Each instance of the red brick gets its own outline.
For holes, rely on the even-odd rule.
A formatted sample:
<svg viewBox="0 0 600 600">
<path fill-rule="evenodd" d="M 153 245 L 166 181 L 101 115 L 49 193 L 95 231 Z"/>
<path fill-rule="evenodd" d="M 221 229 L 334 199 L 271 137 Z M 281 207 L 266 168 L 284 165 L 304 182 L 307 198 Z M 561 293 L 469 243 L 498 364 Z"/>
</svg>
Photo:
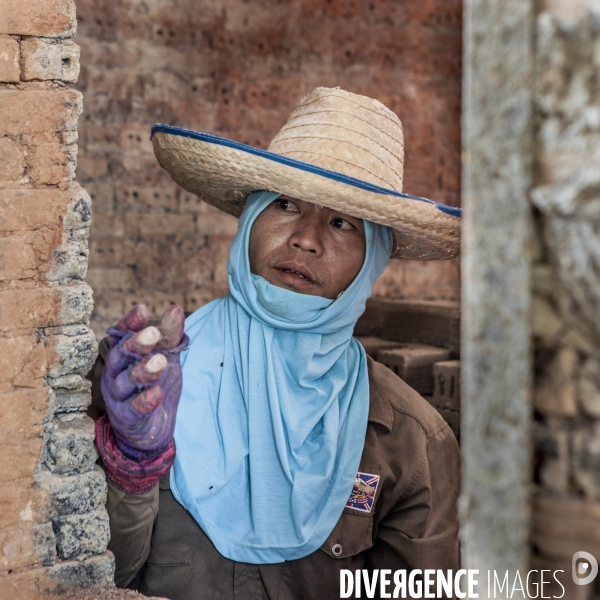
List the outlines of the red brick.
<svg viewBox="0 0 600 600">
<path fill-rule="evenodd" d="M 11 38 L 4 38 L 0 37 L 0 82 L 18 82 L 20 78 L 19 49 L 19 43 L 15 40 Z"/>
<path fill-rule="evenodd" d="M 136 265 L 138 284 L 134 297 L 176 289 L 184 295 L 187 308 L 194 308 L 226 291 L 226 268 L 229 243 L 237 225 L 181 190 L 169 199 L 170 190 L 177 189 L 149 152 L 148 125 L 159 121 L 228 137 L 259 147 L 266 147 L 302 95 L 318 85 L 337 86 L 380 99 L 403 118 L 406 137 L 405 190 L 458 206 L 460 200 L 461 17 L 462 3 L 458 0 L 426 0 L 415 4 L 389 0 L 324 2 L 313 0 L 276 4 L 263 0 L 234 4 L 224 13 L 215 1 L 198 12 L 175 2 L 150 4 L 145 13 L 135 1 L 125 0 L 116 7 L 100 0 L 78 1 L 83 72 L 80 87 L 86 94 L 87 120 L 83 122 L 78 176 L 105 187 L 96 211 L 120 216 L 126 223 L 123 262 Z M 460 298 L 459 260 L 428 263 L 393 261 L 374 288 L 375 295 L 411 298 Z M 110 221 L 103 217 L 91 239 L 105 238 Z M 155 242 L 162 236 L 173 248 Z M 114 200 L 110 188 L 117 188 Z"/>
<path fill-rule="evenodd" d="M 0 393 L 12 391 L 16 387 L 43 387 L 45 383 L 43 378 L 46 374 L 46 356 L 43 344 L 37 343 L 32 336 L 19 336 L 21 337 L 0 338 Z"/>
<path fill-rule="evenodd" d="M 7 444 L 0 446 L 0 465 L 4 465 L 0 469 L 0 485 L 7 485 L 8 482 L 32 476 L 36 466 L 40 459 L 42 444 L 42 438 L 38 437 L 33 439 L 23 440 L 19 440 L 18 444 L 11 445 Z"/>
<path fill-rule="evenodd" d="M 434 389 L 433 366 L 436 362 L 447 360 L 450 354 L 449 350 L 427 346 L 419 346 L 414 345 L 400 348 L 382 349 L 377 353 L 377 360 L 385 365 L 393 371 L 410 386 L 423 395 L 431 395 Z"/>
<path fill-rule="evenodd" d="M 27 230 L 35 230 L 44 227 L 56 228 L 60 225 L 66 213 L 69 194 L 56 189 L 49 188 L 36 190 L 28 189 L 0 190 L 0 200 L 2 207 L 0 214 L 0 232 L 17 232 Z"/>
<path fill-rule="evenodd" d="M 435 384 L 433 402 L 436 406 L 456 410 L 460 410 L 460 361 L 457 360 L 453 361 L 445 361 L 434 364 L 433 369 Z"/>
<path fill-rule="evenodd" d="M 78 157 L 77 166 L 77 177 L 81 180 L 100 178 L 107 175 L 109 171 L 108 164 L 108 160 L 102 156 L 96 156 L 88 154 L 83 154 Z"/>
<path fill-rule="evenodd" d="M 25 134 L 31 135 L 42 134 L 46 136 L 52 132 L 76 129 L 78 118 L 82 108 L 82 97 L 80 92 L 66 88 L 50 90 L 32 89 L 20 90 L 4 89 L 0 90 L 0 137 L 7 135 L 19 136 Z"/>
<path fill-rule="evenodd" d="M 238 228 L 238 220 L 237 218 L 211 206 L 208 206 L 208 210 L 197 217 L 197 229 L 198 235 L 213 236 L 229 236 L 233 237 L 236 233 Z"/>
<path fill-rule="evenodd" d="M 59 80 L 72 83 L 77 81 L 79 73 L 79 47 L 70 41 L 66 41 L 62 43 L 54 43 L 39 39 L 23 40 L 21 44 L 21 60 L 23 67 L 22 79 L 26 81 L 33 80 Z"/>
<path fill-rule="evenodd" d="M 227 292 L 227 287 L 221 288 L 213 286 L 203 286 L 189 292 L 185 295 L 183 307 L 186 312 L 193 312 L 216 298 L 224 296 Z"/>
<path fill-rule="evenodd" d="M 98 238 L 114 237 L 116 238 L 123 237 L 125 232 L 124 227 L 124 221 L 121 215 L 110 214 L 104 213 L 94 210 L 90 230 L 90 236 Z"/>
<path fill-rule="evenodd" d="M 9 572 L 25 567 L 36 566 L 54 558 L 56 553 L 54 548 L 55 542 L 51 524 L 47 523 L 43 526 L 35 525 L 27 527 L 23 525 L 0 531 L 0 570 Z M 39 534 L 42 530 L 46 539 L 40 539 Z"/>
<path fill-rule="evenodd" d="M 119 318 L 113 319 L 108 319 L 101 317 L 95 314 L 90 321 L 90 327 L 94 333 L 98 342 L 100 342 L 107 334 L 107 329 L 112 326 L 114 326 L 116 322 L 118 322 Z"/>
<path fill-rule="evenodd" d="M 435 297 L 451 299 L 458 299 L 460 295 L 460 259 L 451 259 L 453 260 L 424 262 L 417 261 L 391 260 L 383 274 L 373 286 L 373 296 L 399 297 L 409 299 L 418 299 Z"/>
<path fill-rule="evenodd" d="M 131 268 L 127 267 L 120 268 L 102 267 L 92 267 L 88 269 L 86 281 L 94 290 L 117 290 L 123 292 L 134 292 L 138 285 L 138 281 Z"/>
<path fill-rule="evenodd" d="M 154 291 L 152 292 L 142 292 L 137 295 L 132 295 L 128 294 L 125 299 L 126 311 L 138 303 L 144 303 L 149 308 L 152 318 L 160 318 L 166 309 L 173 305 L 177 305 L 183 307 L 184 303 L 184 299 L 183 294 L 177 292 L 171 293 L 166 293 Z"/>
<path fill-rule="evenodd" d="M 56 583 L 47 578 L 47 566 L 14 572 L 6 575 L 0 576 L 0 598 L 9 598 L 13 600 L 41 600 L 49 596 L 41 590 L 56 590 Z"/>
<path fill-rule="evenodd" d="M 26 159 L 29 167 L 28 175 L 31 183 L 35 185 L 56 185 L 63 181 L 71 178 L 71 172 L 67 164 L 67 155 L 65 147 L 59 140 L 53 140 L 35 139 L 39 136 L 35 136 L 33 144 L 29 147 L 29 151 Z"/>
<path fill-rule="evenodd" d="M 0 330 L 5 332 L 26 329 L 32 329 L 41 327 L 54 326 L 58 325 L 58 295 L 56 289 L 42 287 L 30 289 L 9 289 L 0 291 Z"/>
<path fill-rule="evenodd" d="M 186 215 L 169 215 L 166 219 L 159 213 L 140 214 L 136 213 L 126 213 L 125 218 L 127 236 L 141 236 L 147 239 L 151 239 L 159 236 L 176 235 L 189 235 L 195 233 L 195 226 L 194 219 Z"/>
<path fill-rule="evenodd" d="M 366 354 L 376 359 L 377 355 L 380 350 L 387 349 L 396 348 L 400 346 L 400 343 L 383 339 L 383 338 L 372 336 L 357 336 L 357 339 L 365 349 Z"/>
<path fill-rule="evenodd" d="M 160 238 L 153 241 L 141 241 L 136 244 L 126 243 L 124 252 L 128 253 L 127 248 L 134 246 L 141 252 L 136 259 L 134 266 L 137 283 L 142 290 L 168 292 L 185 288 L 188 281 L 186 273 L 187 260 L 185 264 L 177 255 L 180 248 L 172 243 L 169 238 Z"/>
<path fill-rule="evenodd" d="M 24 237 L 10 236 L 12 237 L 0 238 L 0 281 L 6 281 L 16 279 L 28 279 L 36 276 L 37 263 L 34 251 L 28 239 Z"/>
<path fill-rule="evenodd" d="M 129 125 L 122 128 L 120 134 L 120 147 L 123 154 L 136 156 L 141 154 L 154 155 L 152 144 L 150 140 L 150 131 L 148 125 L 143 125 Z"/>
<path fill-rule="evenodd" d="M 0 14 L 0 33 L 34 36 L 61 37 L 74 37 L 76 29 L 75 5 L 73 0 L 4 0 Z"/>
<path fill-rule="evenodd" d="M 93 318 L 104 323 L 108 323 L 108 326 L 116 324 L 121 317 L 126 313 L 125 297 L 123 293 L 112 291 L 107 291 L 97 288 L 94 292 L 94 313 Z M 102 334 L 105 335 L 105 329 Z"/>
<path fill-rule="evenodd" d="M 156 214 L 158 212 L 176 213 L 178 206 L 177 190 L 175 184 L 165 186 L 123 185 L 118 185 L 116 190 L 117 204 L 121 219 L 123 211 L 135 213 L 144 213 L 152 211 L 157 219 L 171 219 L 170 215 L 166 215 Z M 176 219 L 180 215 L 174 215 Z"/>
<path fill-rule="evenodd" d="M 25 158 L 21 149 L 17 143 L 7 137 L 2 137 L 0 140 L 0 181 L 11 181 L 18 182 L 23 177 L 26 163 Z M 2 57 L 0 48 L 0 59 Z M 0 43 L 3 41 L 0 38 Z"/>
<path fill-rule="evenodd" d="M 121 157 L 113 156 L 111 162 L 111 168 L 114 174 L 119 176 L 121 182 L 130 185 L 170 185 L 173 183 L 171 177 L 162 169 L 158 165 L 154 156 L 140 155 L 139 157 L 125 156 Z"/>
<path fill-rule="evenodd" d="M 109 182 L 86 182 L 85 187 L 91 198 L 95 218 L 96 211 L 106 215 L 114 213 L 114 186 Z M 92 228 L 93 226 L 93 218 L 92 220 Z"/>
<path fill-rule="evenodd" d="M 80 133 L 79 139 L 79 143 L 85 146 L 91 152 L 118 152 L 120 148 L 120 142 L 121 128 L 117 125 L 113 123 L 102 125 L 97 125 L 93 123 L 89 123 Z M 89 108 L 86 106 L 86 113 Z"/>
<path fill-rule="evenodd" d="M 89 267 L 119 267 L 124 266 L 123 247 L 123 242 L 122 238 L 117 238 L 110 237 L 106 238 L 100 238 L 90 241 L 89 248 Z"/>
<path fill-rule="evenodd" d="M 19 524 L 27 524 L 33 522 L 44 522 L 48 519 L 49 500 L 47 492 L 34 484 L 33 476 L 18 479 L 14 479 L 4 485 L 0 485 L 0 531 Z"/>
<path fill-rule="evenodd" d="M 458 353 L 460 337 L 460 310 L 457 302 L 442 300 L 435 301 L 415 300 L 409 300 L 393 298 L 368 299 L 365 312 L 356 324 L 355 335 L 376 335 L 400 342 L 422 344 L 447 348 L 454 353 Z M 437 360 L 446 360 L 442 358 Z"/>
<path fill-rule="evenodd" d="M 179 199 L 179 212 L 186 214 L 204 214 L 209 206 L 206 202 L 202 201 L 199 197 L 180 188 L 177 190 Z"/>
<path fill-rule="evenodd" d="M 0 331 L 16 333 L 43 328 L 76 323 L 87 320 L 91 301 L 91 294 L 90 289 L 84 282 L 79 284 L 56 287 L 37 286 L 33 287 L 29 286 L 18 289 L 7 289 L 0 291 Z"/>
<path fill-rule="evenodd" d="M 0 421 L 4 424 L 0 432 L 0 445 L 9 445 L 26 440 L 38 438 L 42 431 L 42 423 L 49 415 L 48 388 L 44 387 L 36 389 L 17 390 L 6 394 L 0 394 Z"/>
</svg>

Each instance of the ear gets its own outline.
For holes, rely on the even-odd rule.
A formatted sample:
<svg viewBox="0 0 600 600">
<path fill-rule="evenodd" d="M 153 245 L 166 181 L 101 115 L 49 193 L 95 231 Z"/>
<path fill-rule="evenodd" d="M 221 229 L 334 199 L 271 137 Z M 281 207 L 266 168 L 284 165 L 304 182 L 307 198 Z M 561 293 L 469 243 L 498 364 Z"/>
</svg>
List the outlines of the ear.
<svg viewBox="0 0 600 600">
<path fill-rule="evenodd" d="M 398 250 L 398 242 L 395 231 L 394 233 L 393 231 L 393 245 L 391 255 L 390 253 L 390 258 L 394 256 Z"/>
</svg>

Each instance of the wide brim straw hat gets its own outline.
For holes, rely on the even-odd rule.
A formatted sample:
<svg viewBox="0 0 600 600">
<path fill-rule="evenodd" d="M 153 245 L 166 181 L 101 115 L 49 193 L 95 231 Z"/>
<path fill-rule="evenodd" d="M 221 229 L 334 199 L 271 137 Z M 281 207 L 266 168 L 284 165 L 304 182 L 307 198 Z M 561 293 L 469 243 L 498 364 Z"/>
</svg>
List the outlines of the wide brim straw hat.
<svg viewBox="0 0 600 600">
<path fill-rule="evenodd" d="M 390 227 L 394 233 L 395 245 L 393 257 L 416 260 L 448 259 L 457 256 L 460 250 L 460 209 L 439 204 L 431 200 L 402 193 L 404 146 L 402 124 L 397 116 L 379 101 L 336 88 L 316 88 L 300 101 L 287 122 L 272 141 L 267 151 L 212 135 L 161 124 L 152 126 L 152 140 L 155 154 L 160 164 L 180 186 L 212 205 L 232 215 L 240 216 L 249 193 L 256 190 L 270 190 Z"/>
</svg>

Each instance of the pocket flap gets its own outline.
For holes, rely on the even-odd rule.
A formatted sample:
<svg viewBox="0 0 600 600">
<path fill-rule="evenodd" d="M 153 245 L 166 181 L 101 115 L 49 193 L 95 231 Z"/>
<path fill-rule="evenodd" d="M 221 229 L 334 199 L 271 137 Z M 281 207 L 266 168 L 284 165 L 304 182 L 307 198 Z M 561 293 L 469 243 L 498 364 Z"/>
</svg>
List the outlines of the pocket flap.
<svg viewBox="0 0 600 600">
<path fill-rule="evenodd" d="M 345 510 L 335 527 L 321 548 L 325 552 L 331 556 L 338 559 L 345 558 L 355 555 L 373 546 L 373 519 L 362 515 L 353 514 L 349 511 Z"/>
</svg>

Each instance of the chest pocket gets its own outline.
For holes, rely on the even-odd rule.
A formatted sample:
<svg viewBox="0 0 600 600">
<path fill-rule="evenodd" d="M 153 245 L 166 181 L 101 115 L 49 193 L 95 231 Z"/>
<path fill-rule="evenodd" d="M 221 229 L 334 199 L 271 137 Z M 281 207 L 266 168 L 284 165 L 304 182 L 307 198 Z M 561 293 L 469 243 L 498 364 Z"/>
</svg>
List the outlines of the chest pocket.
<svg viewBox="0 0 600 600">
<path fill-rule="evenodd" d="M 373 519 L 371 515 L 367 516 L 366 515 L 356 514 L 351 509 L 345 509 L 335 527 L 325 542 L 320 549 L 334 558 L 339 559 L 347 558 L 358 554 L 368 549 L 374 545 L 373 536 Z"/>
</svg>

